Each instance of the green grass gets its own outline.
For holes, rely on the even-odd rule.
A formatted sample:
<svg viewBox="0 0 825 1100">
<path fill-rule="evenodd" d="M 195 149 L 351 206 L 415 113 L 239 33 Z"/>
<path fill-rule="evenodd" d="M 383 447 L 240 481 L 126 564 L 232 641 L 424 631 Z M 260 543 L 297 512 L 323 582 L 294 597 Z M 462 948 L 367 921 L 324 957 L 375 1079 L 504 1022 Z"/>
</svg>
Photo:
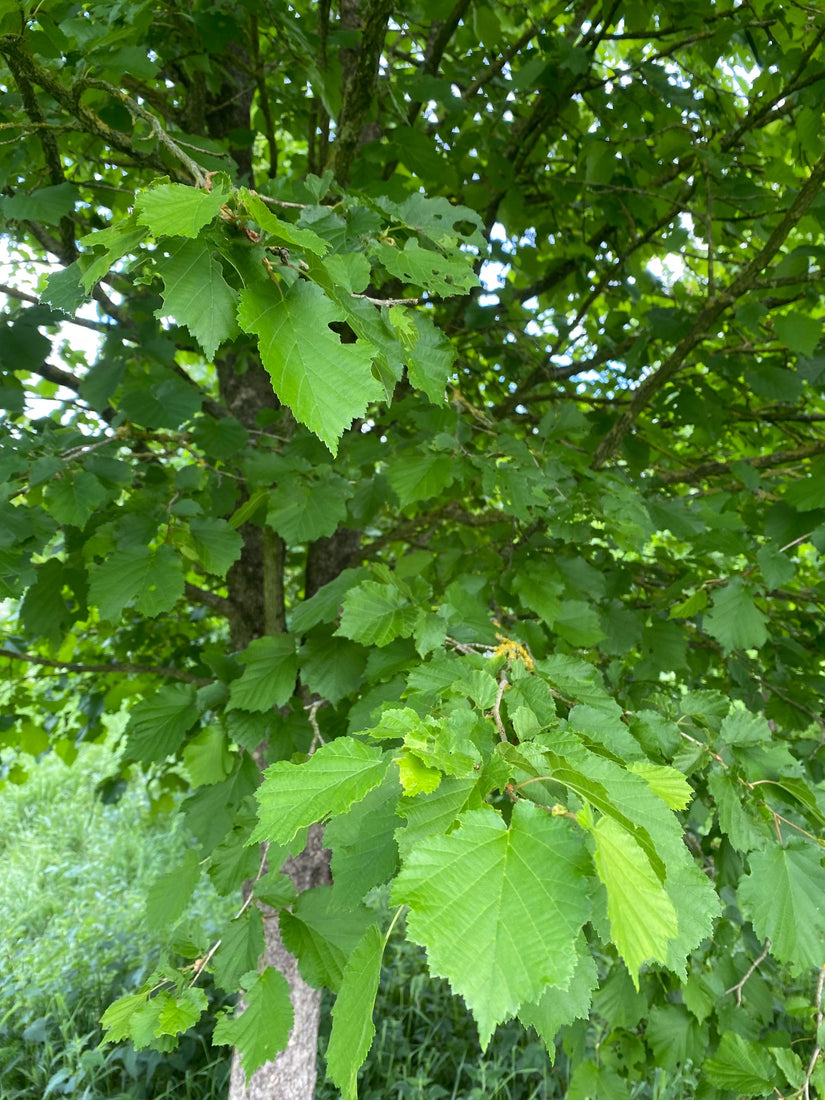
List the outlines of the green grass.
<svg viewBox="0 0 825 1100">
<path fill-rule="evenodd" d="M 152 967 L 158 948 L 157 939 L 142 928 L 145 893 L 150 881 L 181 856 L 186 840 L 174 816 L 152 813 L 147 787 L 138 781 L 129 786 L 118 803 L 106 806 L 95 794 L 96 783 L 115 770 L 114 756 L 104 746 L 88 745 L 72 768 L 50 755 L 31 768 L 28 780 L 20 786 L 7 785 L 0 792 L 0 1070 L 1 1100 L 39 1100 L 50 1096 L 87 1100 L 109 1097 L 145 1100 L 176 1096 L 210 1100 L 225 1097 L 229 1066 L 224 1052 L 212 1050 L 205 1027 L 186 1038 L 174 1055 L 116 1047 L 100 1049 L 99 1017 L 113 998 L 138 986 Z M 202 896 L 200 923 L 207 926 L 215 899 Z"/>
</svg>

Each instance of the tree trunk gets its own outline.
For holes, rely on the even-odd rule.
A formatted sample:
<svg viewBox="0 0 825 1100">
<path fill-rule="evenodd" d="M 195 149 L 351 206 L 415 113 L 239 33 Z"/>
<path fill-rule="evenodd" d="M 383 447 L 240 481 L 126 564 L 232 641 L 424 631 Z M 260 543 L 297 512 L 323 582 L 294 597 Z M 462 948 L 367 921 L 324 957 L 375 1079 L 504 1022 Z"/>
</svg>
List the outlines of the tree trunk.
<svg viewBox="0 0 825 1100">
<path fill-rule="evenodd" d="M 264 910 L 265 950 L 260 966 L 276 966 L 288 979 L 295 1020 L 286 1050 L 246 1079 L 236 1051 L 234 1055 L 228 1100 L 312 1100 L 316 1083 L 317 1043 L 321 994 L 302 981 L 295 958 L 285 949 L 280 937 L 276 912 Z M 233 646 L 243 649 L 254 637 L 286 630 L 283 596 L 284 545 L 279 537 L 248 524 L 240 530 L 244 537 L 244 551 L 227 576 L 232 611 L 231 624 Z M 361 31 L 358 49 L 341 51 L 344 103 L 338 122 L 340 151 L 333 166 L 339 183 L 345 183 L 371 104 L 392 0 L 375 0 L 365 6 L 361 0 L 341 0 L 340 26 Z M 234 416 L 251 428 L 259 408 L 278 406 L 268 378 L 256 359 L 240 362 L 229 356 L 218 368 L 221 395 Z M 318 540 L 308 548 L 305 575 L 305 595 L 307 599 L 356 560 L 361 532 L 340 528 L 331 537 Z M 299 891 L 331 881 L 328 852 L 323 848 L 323 827 L 312 826 L 305 851 L 285 866 Z M 233 66 L 230 74 L 242 88 L 249 81 Z M 251 101 L 247 87 L 247 100 L 240 109 L 248 112 Z M 241 170 L 251 172 L 248 164 L 241 162 Z"/>
<path fill-rule="evenodd" d="M 320 1015 L 321 992 L 307 985 L 300 975 L 295 958 L 284 947 L 279 933 L 277 912 L 262 905 L 265 933 L 265 950 L 260 967 L 273 966 L 284 974 L 289 984 L 294 1014 L 294 1023 L 287 1048 L 273 1061 L 265 1064 L 247 1081 L 236 1051 L 233 1059 L 228 1100 L 313 1100 L 316 1080 L 318 1027 Z M 288 860 L 284 869 L 290 875 L 298 892 L 330 882 L 329 854 L 323 847 L 323 827 L 317 825 L 310 827 L 306 849 L 297 857 Z"/>
<path fill-rule="evenodd" d="M 236 1051 L 233 1059 L 228 1100 L 312 1100 L 315 1090 L 321 993 L 304 983 L 295 960 L 281 942 L 277 912 L 261 905 L 264 917 L 265 949 L 259 967 L 274 966 L 288 979 L 295 1020 L 286 1050 L 260 1068 L 247 1080 Z M 226 577 L 231 605 L 230 626 L 233 649 L 244 649 L 254 637 L 286 630 L 283 595 L 284 550 L 282 540 L 273 532 L 248 523 L 240 529 L 244 539 L 243 553 Z M 229 354 L 217 365 L 221 397 L 231 413 L 251 428 L 260 409 L 278 407 L 269 379 L 256 357 Z M 305 586 L 307 598 L 346 568 L 357 551 L 360 533 L 341 528 L 333 536 L 319 540 L 308 549 Z M 323 827 L 314 825 L 309 831 L 306 849 L 297 857 L 287 860 L 284 870 L 290 875 L 298 892 L 330 882 L 329 853 L 323 848 Z M 285 409 L 284 419 L 292 421 Z"/>
</svg>

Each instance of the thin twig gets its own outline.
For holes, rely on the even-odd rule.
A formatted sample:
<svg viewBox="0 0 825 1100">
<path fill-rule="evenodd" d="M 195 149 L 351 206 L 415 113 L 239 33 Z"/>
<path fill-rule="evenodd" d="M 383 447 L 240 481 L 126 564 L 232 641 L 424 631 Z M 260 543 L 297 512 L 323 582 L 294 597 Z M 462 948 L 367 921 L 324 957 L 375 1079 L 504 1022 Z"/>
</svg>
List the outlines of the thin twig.
<svg viewBox="0 0 825 1100">
<path fill-rule="evenodd" d="M 496 700 L 491 711 L 501 741 L 507 743 L 508 737 L 501 717 L 500 708 L 504 692 L 509 685 L 503 670 L 498 677 L 498 688 Z"/>
<path fill-rule="evenodd" d="M 813 530 L 786 544 L 777 551 L 781 553 L 810 539 L 813 534 Z"/>
<path fill-rule="evenodd" d="M 399 305 L 414 306 L 430 303 L 432 299 L 423 297 L 417 298 L 382 299 L 369 296 L 365 294 L 355 293 L 351 297 L 365 300 L 377 306 L 386 308 Z"/>
<path fill-rule="evenodd" d="M 479 655 L 487 657 L 492 657 L 494 652 L 494 647 L 485 643 L 463 643 L 449 636 L 445 636 L 445 644 L 456 650 L 458 652 L 465 655 Z"/>
<path fill-rule="evenodd" d="M 770 938 L 766 939 L 764 949 L 757 959 L 750 966 L 739 982 L 724 991 L 726 995 L 735 992 L 736 994 L 737 1005 L 741 1007 L 742 999 L 742 991 L 744 986 L 751 976 L 766 957 L 770 950 L 771 943 Z"/>
<path fill-rule="evenodd" d="M 264 841 L 261 846 L 261 859 L 258 870 L 250 886 L 249 891 L 241 907 L 232 919 L 236 920 L 240 918 L 253 901 L 254 895 L 254 887 L 266 870 L 269 845 L 269 841 Z M 197 961 L 193 972 L 193 976 L 189 984 L 190 988 L 195 984 L 213 956 L 222 943 L 222 939 L 219 938 L 202 958 Z"/>
<path fill-rule="evenodd" d="M 307 754 L 312 755 L 318 748 L 326 743 L 320 731 L 317 719 L 317 712 L 324 704 L 323 700 L 317 699 L 305 707 L 308 717 L 309 722 L 313 730 L 313 738 Z"/>
<path fill-rule="evenodd" d="M 697 746 L 699 746 L 708 751 L 711 756 L 727 770 L 728 766 L 723 759 L 718 753 L 713 752 L 707 744 L 691 736 L 681 729 L 679 729 L 680 736 Z"/>
</svg>

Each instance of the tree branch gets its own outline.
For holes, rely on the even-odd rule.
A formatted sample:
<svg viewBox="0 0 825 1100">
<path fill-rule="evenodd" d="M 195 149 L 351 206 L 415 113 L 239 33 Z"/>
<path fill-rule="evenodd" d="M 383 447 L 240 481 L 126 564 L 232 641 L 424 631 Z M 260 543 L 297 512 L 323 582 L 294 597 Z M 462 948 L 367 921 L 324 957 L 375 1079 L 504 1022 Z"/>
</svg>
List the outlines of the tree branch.
<svg viewBox="0 0 825 1100">
<path fill-rule="evenodd" d="M 112 328 L 107 323 L 79 317 L 67 317 L 58 320 L 52 323 L 57 324 L 67 323 L 101 332 L 109 332 Z M 5 284 L 0 284 L 0 293 L 4 293 L 9 297 L 36 305 L 42 304 L 37 297 Z"/>
<path fill-rule="evenodd" d="M 470 100 L 477 92 L 500 72 L 521 50 L 525 48 L 538 31 L 538 24 L 532 23 L 518 39 L 514 42 L 494 61 L 488 65 L 478 77 L 461 92 L 461 98 L 465 101 Z M 547 22 L 551 21 L 558 11 L 566 5 L 566 0 L 562 0 L 547 16 Z"/>
<path fill-rule="evenodd" d="M 31 81 L 29 68 L 21 57 L 13 52 L 6 54 L 10 70 L 20 91 L 25 112 L 33 124 L 38 127 L 41 144 L 51 183 L 55 185 L 65 182 L 65 176 L 55 133 L 48 126 Z M 59 223 L 61 236 L 60 257 L 65 264 L 71 263 L 77 256 L 75 240 L 75 226 L 71 217 L 63 216 Z"/>
<path fill-rule="evenodd" d="M 331 161 L 331 165 L 339 183 L 346 184 L 368 111 L 372 103 L 377 77 L 380 57 L 383 47 L 388 21 L 394 6 L 393 0 L 369 0 L 364 14 L 360 43 L 354 68 L 346 82 Z"/>
<path fill-rule="evenodd" d="M 208 607 L 222 616 L 228 617 L 232 608 L 231 602 L 228 598 L 187 582 L 185 582 L 185 595 L 190 601 L 198 603 Z"/>
<path fill-rule="evenodd" d="M 819 972 L 816 991 L 816 1017 L 817 1035 L 825 1017 L 823 1013 L 823 990 L 825 990 L 825 965 L 824 963 Z M 822 1048 L 817 1040 L 806 1071 L 803 1087 L 803 1094 L 804 1100 L 809 1100 L 810 1094 L 810 1083 L 817 1063 L 822 1053 Z"/>
<path fill-rule="evenodd" d="M 275 132 L 275 125 L 266 80 L 265 71 L 260 51 L 259 31 L 257 15 L 252 14 L 251 19 L 251 31 L 253 66 L 253 73 L 257 87 L 261 111 L 264 121 L 265 133 L 269 154 L 268 176 L 271 179 L 276 177 L 278 168 L 278 147 Z"/>
<path fill-rule="evenodd" d="M 816 163 L 794 200 L 763 246 L 729 286 L 708 301 L 699 313 L 691 330 L 679 343 L 658 369 L 644 379 L 637 388 L 627 409 L 621 414 L 597 448 L 592 463 L 593 468 L 598 469 L 615 453 L 624 437 L 633 427 L 640 413 L 660 390 L 684 365 L 688 355 L 702 342 L 713 325 L 726 310 L 754 285 L 760 272 L 764 270 L 818 194 L 825 180 L 825 154 Z"/>
<path fill-rule="evenodd" d="M 148 674 L 179 680 L 201 686 L 213 683 L 213 679 L 205 679 L 184 671 L 169 667 L 159 667 L 127 663 L 97 664 L 90 665 L 49 659 L 0 647 L 0 657 L 24 662 L 47 668 L 84 674 L 111 674 L 115 673 Z"/>
<path fill-rule="evenodd" d="M 10 66 L 16 63 L 26 79 L 47 91 L 72 117 L 76 118 L 86 132 L 93 134 L 110 147 L 126 153 L 139 165 L 156 168 L 164 172 L 168 170 L 162 159 L 154 155 L 140 153 L 135 150 L 130 136 L 110 126 L 79 100 L 84 87 L 75 85 L 70 88 L 65 86 L 46 69 L 36 63 L 27 49 L 21 35 L 7 34 L 0 37 L 0 53 L 7 58 Z M 151 118 L 158 122 L 149 112 L 144 112 Z M 118 93 L 128 99 L 126 93 Z"/>
<path fill-rule="evenodd" d="M 436 75 L 445 50 L 459 23 L 463 18 L 472 0 L 458 0 L 444 21 L 434 21 L 431 27 L 431 35 L 426 47 L 422 73 L 429 75 Z M 412 126 L 420 111 L 423 101 L 412 101 L 409 106 L 407 114 L 407 124 Z"/>
<path fill-rule="evenodd" d="M 706 478 L 731 472 L 734 465 L 741 463 L 756 469 L 766 469 L 798 462 L 825 453 L 825 440 L 799 447 L 794 450 L 781 451 L 726 461 L 707 462 L 694 467 L 673 471 L 657 471 L 658 480 L 664 484 L 693 484 Z"/>
</svg>

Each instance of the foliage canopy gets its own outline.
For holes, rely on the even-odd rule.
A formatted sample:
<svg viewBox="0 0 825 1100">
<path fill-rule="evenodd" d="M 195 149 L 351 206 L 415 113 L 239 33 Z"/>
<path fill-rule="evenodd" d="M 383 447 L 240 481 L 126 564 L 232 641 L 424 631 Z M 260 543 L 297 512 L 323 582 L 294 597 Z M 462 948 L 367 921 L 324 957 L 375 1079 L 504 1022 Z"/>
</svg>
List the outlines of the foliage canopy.
<svg viewBox="0 0 825 1100">
<path fill-rule="evenodd" d="M 4 777 L 19 781 L 31 756 L 52 749 L 70 762 L 79 739 L 98 736 L 103 712 L 129 710 L 123 763 L 154 769 L 169 792 L 186 785 L 185 815 L 200 848 L 152 894 L 153 920 L 178 920 L 203 868 L 223 894 L 256 883 L 215 950 L 193 943 L 194 970 L 169 964 L 106 1013 L 110 1038 L 169 1048 L 205 1008 L 197 968 L 207 965 L 225 990 L 245 990 L 246 1012 L 218 1023 L 214 1041 L 237 1045 L 248 1073 L 283 1047 L 292 1022 L 288 983 L 273 969 L 255 969 L 266 939 L 257 903 L 280 909 L 280 934 L 309 984 L 338 994 L 327 1068 L 347 1099 L 373 1036 L 372 1007 L 387 935 L 364 898 L 386 883 L 433 970 L 466 999 L 485 1045 L 498 1024 L 516 1015 L 571 1062 L 570 1097 L 624 1097 L 644 1066 L 701 1068 L 697 1097 L 822 1091 L 823 866 L 821 553 L 825 547 L 825 348 L 822 343 L 825 17 L 800 2 L 575 2 L 411 4 L 258 0 L 6 3 L 0 5 L 0 203 L 11 266 L 1 332 L 0 583 L 17 616 L 5 640 Z M 323 821 L 333 877 L 299 893 L 278 868 Z"/>
</svg>

